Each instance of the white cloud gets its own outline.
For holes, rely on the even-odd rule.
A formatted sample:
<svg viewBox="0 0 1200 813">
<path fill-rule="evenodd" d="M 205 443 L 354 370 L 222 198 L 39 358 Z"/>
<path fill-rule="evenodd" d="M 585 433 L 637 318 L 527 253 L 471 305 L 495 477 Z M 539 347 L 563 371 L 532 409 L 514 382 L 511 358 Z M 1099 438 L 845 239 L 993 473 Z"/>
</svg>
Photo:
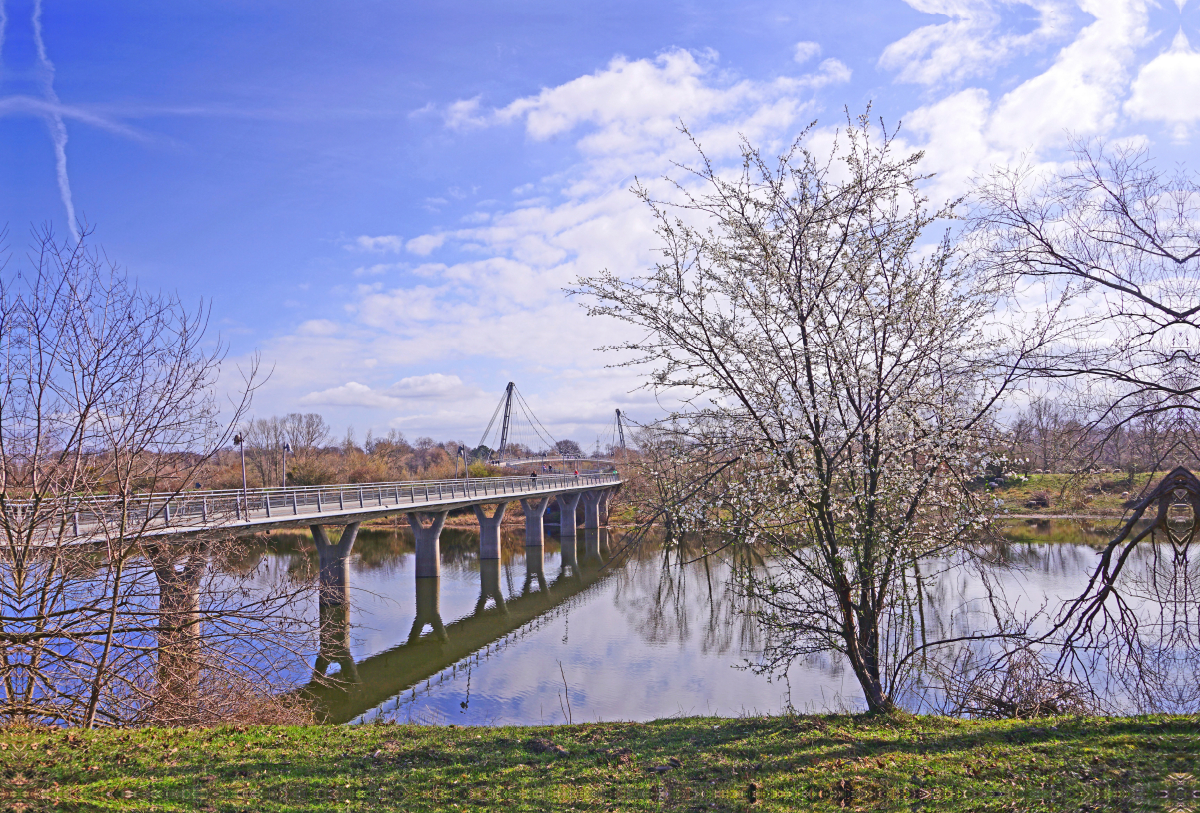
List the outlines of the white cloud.
<svg viewBox="0 0 1200 813">
<path fill-rule="evenodd" d="M 1005 95 L 996 106 L 990 126 L 990 136 L 1001 146 L 1014 151 L 1064 143 L 1067 131 L 1084 137 L 1109 132 L 1117 123 L 1120 99 L 1127 91 L 1131 65 L 1137 49 L 1147 41 L 1147 14 L 1145 4 L 1139 0 L 1083 0 L 1081 7 L 1096 18 L 1073 41 L 1058 53 L 1052 65 L 1041 74 L 1028 80 Z"/>
<path fill-rule="evenodd" d="M 479 388 L 467 386 L 457 375 L 435 373 L 403 378 L 387 388 L 377 389 L 355 381 L 305 395 L 298 400 L 301 404 L 376 408 L 380 407 L 393 408 L 404 405 L 410 400 L 439 400 L 473 398 L 480 394 Z"/>
<path fill-rule="evenodd" d="M 370 236 L 362 235 L 355 239 L 347 248 L 362 251 L 380 253 L 399 252 L 403 246 L 403 239 L 397 235 Z"/>
<path fill-rule="evenodd" d="M 906 134 L 918 136 L 917 145 L 926 150 L 926 167 L 939 173 L 929 188 L 937 199 L 956 197 L 968 191 L 970 178 L 996 165 L 1022 160 L 1049 161 L 1071 136 L 1118 136 L 1127 122 L 1122 116 L 1122 101 L 1130 92 L 1130 77 L 1135 74 L 1138 55 L 1149 41 L 1147 0 L 1080 0 L 1081 8 L 1092 17 L 1068 43 L 1047 55 L 1047 67 L 1003 93 L 995 94 L 977 86 L 936 98 L 903 116 Z M 1184 56 L 1176 43 L 1159 66 L 1144 68 L 1126 110 L 1149 117 L 1151 111 L 1165 111 L 1175 96 L 1188 97 L 1187 83 L 1177 81 L 1188 66 L 1172 61 Z M 930 0 L 929 9 L 947 7 L 936 3 Z"/>
<path fill-rule="evenodd" d="M 412 239 L 407 242 L 405 247 L 408 252 L 422 256 L 427 256 L 433 251 L 445 244 L 446 234 L 426 234 Z"/>
<path fill-rule="evenodd" d="M 455 262 L 428 262 L 356 288 L 341 302 L 350 315 L 335 333 L 327 325 L 308 323 L 263 350 L 278 361 L 275 383 L 306 403 L 387 411 L 379 422 L 438 436 L 462 430 L 480 431 L 500 393 L 493 380 L 515 380 L 556 435 L 592 443 L 586 426 L 607 424 L 613 406 L 630 402 L 634 417 L 648 418 L 658 409 L 643 391 L 634 370 L 605 368 L 620 358 L 595 348 L 638 337 L 626 326 L 588 319 L 561 291 L 577 278 L 608 267 L 630 275 L 652 263 L 653 224 L 628 188 L 633 178 L 654 178 L 695 154 L 677 128 L 681 118 L 719 168 L 736 164 L 741 136 L 769 152 L 781 148 L 821 109 L 816 100 L 852 78 L 849 66 L 832 57 L 795 74 L 753 81 L 722 68 L 714 54 L 672 50 L 649 59 L 616 58 L 597 71 L 491 109 L 475 98 L 444 108 L 448 127 L 521 126 L 530 140 L 571 139 L 577 149 L 570 165 L 515 186 L 516 202 L 489 204 L 490 218 L 472 216 L 455 189 L 436 201 L 459 228 L 359 247 L 425 256 L 451 245 Z M 975 174 L 1028 153 L 1033 161 L 1049 160 L 1066 133 L 1121 135 L 1128 116 L 1178 127 L 1200 117 L 1192 50 L 1178 41 L 1139 70 L 1137 60 L 1149 41 L 1146 0 L 1079 0 L 1088 18 L 1060 45 L 1062 5 L 1034 3 L 1038 27 L 1030 34 L 1008 34 L 1004 16 L 1018 6 L 987 5 L 980 0 L 913 0 L 921 10 L 949 14 L 950 20 L 904 38 L 887 51 L 899 78 L 927 84 L 921 104 L 903 116 L 906 145 L 926 149 L 925 169 L 938 173 L 927 189 L 935 200 L 961 195 Z M 1018 55 L 1030 56 L 1021 76 L 999 84 L 938 90 L 938 84 L 984 74 Z M 430 369 L 454 370 L 469 379 L 488 381 L 486 393 L 451 376 L 405 375 Z M 828 129 L 815 135 L 814 149 L 821 152 L 831 140 Z"/>
<path fill-rule="evenodd" d="M 340 328 L 336 323 L 326 319 L 312 319 L 304 322 L 298 327 L 297 332 L 306 336 L 332 336 L 339 332 Z"/>
<path fill-rule="evenodd" d="M 1074 7 L 1065 0 L 1027 0 L 1023 2 L 993 2 L 989 0 L 905 0 L 909 5 L 921 12 L 950 17 L 948 22 L 921 27 L 885 48 L 879 60 L 880 67 L 897 72 L 898 81 L 926 84 L 961 81 L 976 76 L 987 75 L 1015 56 L 1030 53 L 1068 35 Z M 1037 14 L 1037 27 L 1028 33 L 1017 33 L 1003 30 L 1003 11 L 1022 11 L 1022 6 Z"/>
<path fill-rule="evenodd" d="M 1190 124 L 1200 119 L 1200 54 L 1193 50 L 1182 29 L 1177 33 L 1168 49 L 1141 68 L 1132 85 L 1132 95 L 1125 104 L 1125 111 L 1135 119 L 1164 122 L 1172 128 L 1172 136 L 1178 141 L 1186 140 Z"/>
<path fill-rule="evenodd" d="M 622 56 L 614 57 L 605 68 L 487 112 L 478 98 L 453 103 L 447 111 L 447 123 L 454 127 L 498 125 L 520 122 L 533 140 L 543 140 L 581 128 L 589 129 L 576 143 L 582 154 L 619 159 L 604 167 L 621 177 L 677 142 L 680 120 L 690 125 L 724 119 L 748 127 L 747 134 L 768 130 L 775 134 L 808 106 L 812 92 L 828 85 L 849 81 L 851 70 L 838 59 L 825 59 L 814 73 L 762 81 L 732 78 L 718 68 L 716 53 L 672 49 L 652 59 L 631 60 Z M 710 129 L 710 135 L 720 134 L 722 147 L 737 147 L 737 124 L 722 132 Z"/>
<path fill-rule="evenodd" d="M 804 63 L 820 55 L 822 51 L 821 47 L 818 43 L 810 41 L 802 41 L 795 44 L 793 60 L 798 63 Z"/>
<path fill-rule="evenodd" d="M 466 129 L 471 127 L 482 126 L 487 123 L 486 117 L 481 114 L 481 97 L 477 96 L 471 99 L 456 101 L 449 105 L 445 115 L 445 121 L 448 126 L 454 129 Z"/>
<path fill-rule="evenodd" d="M 353 276 L 360 278 L 363 277 L 383 275 L 388 271 L 400 267 L 395 264 L 373 264 L 375 265 L 358 267 L 352 272 Z"/>
</svg>

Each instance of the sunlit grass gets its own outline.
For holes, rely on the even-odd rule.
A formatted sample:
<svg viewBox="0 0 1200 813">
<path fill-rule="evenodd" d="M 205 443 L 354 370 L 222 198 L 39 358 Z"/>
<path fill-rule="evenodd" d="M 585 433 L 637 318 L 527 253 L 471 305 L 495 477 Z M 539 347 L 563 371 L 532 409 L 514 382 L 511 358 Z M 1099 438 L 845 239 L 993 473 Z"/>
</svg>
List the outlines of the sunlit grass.
<svg viewBox="0 0 1200 813">
<path fill-rule="evenodd" d="M 1200 744 L 1196 717 L 1053 719 L 987 722 L 928 717 L 784 716 L 740 719 L 695 718 L 642 724 L 602 723 L 555 727 L 459 728 L 393 725 L 223 728 L 210 730 L 0 731 L 0 759 L 4 766 L 0 807 L 147 810 L 310 810 L 502 808 L 506 810 L 743 810 L 935 809 L 939 810 L 1084 809 L 1166 810 L 1164 800 L 1189 798 L 1199 786 L 1193 773 Z"/>
</svg>

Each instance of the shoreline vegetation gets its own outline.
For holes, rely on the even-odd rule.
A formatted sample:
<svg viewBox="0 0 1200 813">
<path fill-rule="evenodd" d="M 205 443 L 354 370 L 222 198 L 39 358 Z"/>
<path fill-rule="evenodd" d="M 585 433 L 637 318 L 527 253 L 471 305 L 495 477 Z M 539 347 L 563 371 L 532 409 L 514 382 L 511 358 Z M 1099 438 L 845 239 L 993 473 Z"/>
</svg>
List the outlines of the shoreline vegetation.
<svg viewBox="0 0 1200 813">
<path fill-rule="evenodd" d="M 1066 717 L 991 721 L 896 714 L 667 719 L 646 723 L 603 723 L 526 727 L 446 727 L 371 724 L 356 726 L 225 726 L 207 729 L 0 729 L 0 810 L 328 810 L 389 809 L 622 810 L 890 810 L 1169 809 L 1200 791 L 1200 778 L 1194 775 L 1200 739 L 1196 716 Z"/>
</svg>

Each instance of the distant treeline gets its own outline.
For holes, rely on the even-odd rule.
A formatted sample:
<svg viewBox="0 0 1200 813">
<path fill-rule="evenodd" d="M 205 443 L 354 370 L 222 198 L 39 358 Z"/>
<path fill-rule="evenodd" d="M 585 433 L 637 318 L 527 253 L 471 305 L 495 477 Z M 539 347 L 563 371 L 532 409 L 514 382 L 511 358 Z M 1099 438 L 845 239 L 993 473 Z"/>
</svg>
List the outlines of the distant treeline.
<svg viewBox="0 0 1200 813">
<path fill-rule="evenodd" d="M 334 441 L 332 431 L 323 416 L 317 413 L 292 413 L 287 415 L 252 419 L 243 425 L 240 433 L 245 443 L 246 478 L 248 487 L 279 486 L 285 483 L 284 468 L 286 456 L 286 485 L 293 486 L 394 481 L 408 479 L 447 479 L 462 474 L 465 458 L 472 476 L 488 476 L 507 472 L 489 464 L 498 452 L 484 446 L 472 447 L 460 440 L 436 441 L 429 437 L 419 437 L 410 442 L 402 432 L 394 429 L 377 438 L 369 429 L 361 444 L 357 441 L 352 427 L 340 441 Z M 240 450 L 234 445 L 219 452 L 213 459 L 201 484 L 205 488 L 240 488 L 242 484 Z M 507 444 L 505 457 L 532 457 L 538 455 L 582 455 L 579 444 L 571 440 L 557 441 L 555 449 L 531 449 L 521 444 Z"/>
</svg>

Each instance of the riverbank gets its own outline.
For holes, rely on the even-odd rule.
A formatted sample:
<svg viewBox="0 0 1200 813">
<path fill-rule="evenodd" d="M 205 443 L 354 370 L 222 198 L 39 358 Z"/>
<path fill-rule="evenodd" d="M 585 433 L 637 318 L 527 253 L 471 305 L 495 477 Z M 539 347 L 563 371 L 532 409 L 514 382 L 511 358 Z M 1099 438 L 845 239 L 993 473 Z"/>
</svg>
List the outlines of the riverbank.
<svg viewBox="0 0 1200 813">
<path fill-rule="evenodd" d="M 1193 717 L 1063 718 L 1022 721 L 971 721 L 931 717 L 784 716 L 739 719 L 695 718 L 647 723 L 600 723 L 569 726 L 467 728 L 387 725 L 181 729 L 0 731 L 0 809 L 141 810 L 447 810 L 477 808 L 515 810 L 744 810 L 935 809 L 942 811 L 1037 809 L 1062 810 L 1164 810 L 1200 791 L 1200 719 Z"/>
</svg>

